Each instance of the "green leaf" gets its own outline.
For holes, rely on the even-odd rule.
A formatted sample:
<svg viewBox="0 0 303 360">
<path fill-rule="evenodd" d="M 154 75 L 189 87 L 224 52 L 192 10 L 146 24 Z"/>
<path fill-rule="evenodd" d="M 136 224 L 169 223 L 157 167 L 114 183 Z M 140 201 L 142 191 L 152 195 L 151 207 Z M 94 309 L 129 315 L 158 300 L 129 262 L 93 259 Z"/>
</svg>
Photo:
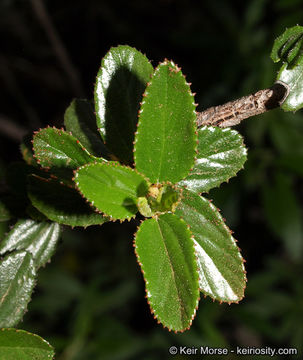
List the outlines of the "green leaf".
<svg viewBox="0 0 303 360">
<path fill-rule="evenodd" d="M 95 100 L 97 121 L 97 125 L 101 134 L 104 138 L 107 147 L 124 163 L 129 164 L 133 162 L 133 142 L 136 129 L 139 108 L 143 93 L 153 71 L 153 67 L 145 56 L 135 49 L 128 46 L 119 46 L 110 49 L 102 61 L 100 69 L 97 76 L 95 90 Z"/>
<path fill-rule="evenodd" d="M 294 68 L 290 69 L 287 68 L 287 64 L 284 64 L 281 68 L 277 76 L 277 80 L 288 86 L 288 90 L 289 92 L 286 98 L 281 105 L 281 108 L 285 111 L 297 111 L 303 107 L 303 64 L 296 65 Z"/>
<path fill-rule="evenodd" d="M 285 30 L 285 32 L 275 40 L 271 55 L 272 61 L 277 62 L 283 60 L 284 64 L 281 68 L 277 76 L 277 81 L 281 82 L 288 87 L 288 95 L 281 105 L 282 109 L 285 111 L 295 111 L 301 109 L 303 106 L 303 83 L 302 79 L 303 69 L 303 26 L 295 26 Z"/>
<path fill-rule="evenodd" d="M 271 57 L 274 62 L 279 62 L 282 58 L 282 61 L 287 63 L 288 69 L 302 62 L 303 56 L 302 42 L 303 42 L 303 26 L 295 26 L 285 30 L 285 32 L 274 41 L 274 43 L 271 54 Z"/>
<path fill-rule="evenodd" d="M 64 115 L 64 123 L 66 130 L 72 134 L 76 138 L 80 141 L 80 142 L 87 150 L 90 153 L 97 156 L 104 157 L 108 156 L 108 152 L 104 144 L 101 139 L 97 129 L 96 121 L 96 117 L 94 113 L 94 109 L 92 104 L 88 100 L 80 99 L 74 99 L 69 106 L 66 111 Z"/>
<path fill-rule="evenodd" d="M 18 251 L 7 255 L 0 261 L 0 327 L 7 327 L 14 326 L 22 317 L 30 300 L 31 295 L 34 285 L 36 273 L 35 272 L 35 267 L 32 255 L 25 251 Z"/>
<path fill-rule="evenodd" d="M 195 315 L 199 300 L 199 290 L 197 266 L 193 241 L 191 237 L 191 233 L 184 221 L 173 214 L 168 213 L 154 218 L 145 220 L 141 225 L 135 237 L 135 250 L 145 279 L 147 298 L 154 316 L 166 327 L 175 331 L 182 331 L 189 328 Z"/>
<path fill-rule="evenodd" d="M 148 190 L 148 185 L 143 176 L 132 169 L 128 167 L 119 165 L 116 163 L 109 163 L 99 164 L 89 164 L 79 168 L 75 173 L 75 181 L 79 190 L 90 203 L 102 212 L 112 218 L 124 220 L 134 217 L 138 210 L 136 203 L 138 197 L 145 196 Z"/>
<path fill-rule="evenodd" d="M 195 151 L 197 143 L 196 128 L 196 118 L 194 98 L 190 91 L 190 87 L 183 76 L 181 70 L 171 62 L 166 61 L 157 67 L 151 81 L 146 89 L 140 112 L 138 127 L 135 139 L 135 162 L 137 170 L 144 174 L 153 183 L 168 181 L 175 183 L 187 176 L 194 163 Z"/>
<path fill-rule="evenodd" d="M 28 195 L 33 205 L 50 220 L 63 224 L 71 226 L 82 226 L 86 227 L 92 225 L 100 225 L 109 220 L 101 214 L 97 213 L 93 208 L 88 205 L 78 192 L 74 189 L 64 185 L 53 179 L 46 179 L 35 176 L 29 176 Z"/>
<path fill-rule="evenodd" d="M 291 179 L 287 176 L 279 172 L 275 177 L 274 181 L 269 184 L 265 184 L 263 188 L 263 202 L 267 223 L 274 234 L 283 241 L 285 248 L 292 260 L 299 261 L 302 257 L 303 247 L 302 238 L 303 240 L 302 214 L 296 195 L 292 187 Z"/>
<path fill-rule="evenodd" d="M 101 161 L 103 160 L 90 155 L 89 153 L 75 137 L 61 129 L 48 127 L 41 130 L 34 134 L 33 145 L 36 159 L 42 167 L 75 169 L 89 162 Z"/>
<path fill-rule="evenodd" d="M 46 341 L 39 336 L 34 334 L 23 330 L 8 328 L 0 329 L 0 360 L 53 360 L 55 353 L 53 347 Z"/>
<path fill-rule="evenodd" d="M 242 136 L 236 131 L 228 128 L 224 129 L 217 127 L 203 127 L 198 130 L 198 153 L 195 165 L 189 175 L 182 181 L 178 184 L 185 186 L 189 189 L 199 193 L 206 192 L 215 187 L 220 185 L 222 182 L 227 181 L 237 173 L 243 166 L 247 158 L 247 152 L 243 142 Z"/>
<path fill-rule="evenodd" d="M 36 269 L 43 265 L 48 261 L 49 261 L 54 252 L 60 236 L 60 226 L 56 223 L 40 222 L 27 219 L 29 220 L 19 220 L 0 244 L 0 255 L 17 250 L 24 250 L 32 254 Z"/>
<path fill-rule="evenodd" d="M 242 257 L 234 239 L 218 211 L 208 200 L 188 190 L 183 190 L 183 198 L 176 210 L 175 214 L 183 218 L 185 222 L 189 225 L 194 236 L 196 253 L 198 259 L 200 288 L 203 293 L 217 300 L 227 302 L 237 302 L 243 299 L 246 280 L 245 272 Z"/>
</svg>

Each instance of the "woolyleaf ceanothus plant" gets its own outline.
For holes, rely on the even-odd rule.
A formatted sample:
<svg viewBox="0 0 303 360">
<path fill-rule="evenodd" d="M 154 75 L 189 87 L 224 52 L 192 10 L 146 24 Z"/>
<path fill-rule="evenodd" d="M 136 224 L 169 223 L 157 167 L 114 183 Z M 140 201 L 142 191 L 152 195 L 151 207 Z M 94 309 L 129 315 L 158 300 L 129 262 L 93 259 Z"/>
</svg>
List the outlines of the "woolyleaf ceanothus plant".
<svg viewBox="0 0 303 360">
<path fill-rule="evenodd" d="M 64 115 L 65 130 L 48 127 L 35 132 L 31 145 L 26 139 L 20 147 L 26 164 L 14 164 L 7 178 L 12 190 L 6 199 L 0 199 L 0 222 L 14 221 L 14 213 L 18 213 L 19 220 L 0 242 L 0 327 L 7 328 L 14 326 L 21 320 L 31 296 L 39 268 L 48 262 L 55 250 L 63 225 L 80 226 L 101 225 L 105 222 L 130 220 L 136 217 L 141 221 L 134 238 L 134 248 L 146 285 L 146 296 L 154 317 L 170 330 L 183 331 L 189 328 L 195 315 L 201 293 L 221 302 L 236 303 L 243 299 L 246 280 L 244 261 L 233 237 L 218 210 L 203 194 L 236 175 L 246 162 L 246 150 L 241 135 L 233 129 L 208 126 L 197 128 L 194 96 L 180 68 L 171 61 L 165 60 L 154 69 L 144 54 L 128 46 L 118 46 L 110 50 L 103 59 L 96 80 L 94 101 L 74 99 Z M 271 56 L 274 62 L 284 61 L 276 79 L 288 90 L 280 106 L 286 111 L 297 110 L 303 106 L 303 83 L 300 79 L 303 72 L 303 27 L 297 26 L 287 30 L 275 41 Z M 41 359 L 53 357 L 53 350 L 38 339 L 14 329 L 0 330 L 0 354 L 5 354 L 6 359 L 16 358 L 21 349 L 26 356 Z M 34 346 L 26 347 L 28 340 Z"/>
<path fill-rule="evenodd" d="M 97 158 L 89 153 L 77 139 L 63 130 L 49 128 L 40 130 L 34 137 L 33 143 L 36 158 L 40 165 L 57 171 L 74 169 L 74 187 L 95 209 L 94 215 L 100 211 L 99 221 L 114 220 L 131 220 L 138 213 L 145 218 L 139 227 L 134 240 L 135 251 L 146 283 L 147 298 L 154 316 L 166 327 L 175 331 L 182 331 L 190 327 L 197 308 L 201 292 L 221 301 L 238 302 L 243 297 L 246 280 L 242 257 L 232 236 L 217 209 L 207 200 L 199 195 L 235 175 L 242 167 L 246 159 L 246 151 L 241 137 L 235 130 L 205 127 L 198 130 L 196 126 L 196 107 L 190 87 L 180 69 L 171 61 L 165 60 L 154 70 L 146 57 L 136 50 L 126 46 L 111 49 L 104 59 L 97 77 L 95 92 L 96 116 L 100 134 L 110 153 L 109 159 Z M 32 202 L 37 209 L 46 215 L 50 206 L 38 194 L 39 187 L 44 185 L 39 185 L 37 176 L 31 179 L 29 191 Z M 63 183 L 70 181 L 67 173 Z M 66 121 L 71 121 L 67 111 Z M 60 222 L 58 218 L 51 219 Z"/>
</svg>

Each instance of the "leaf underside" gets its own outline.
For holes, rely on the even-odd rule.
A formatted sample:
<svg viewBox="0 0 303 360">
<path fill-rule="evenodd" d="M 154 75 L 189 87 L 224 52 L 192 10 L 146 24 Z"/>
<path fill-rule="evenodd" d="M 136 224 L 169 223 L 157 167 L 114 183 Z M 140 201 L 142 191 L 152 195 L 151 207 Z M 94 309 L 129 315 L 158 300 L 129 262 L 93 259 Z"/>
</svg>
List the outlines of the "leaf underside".
<svg viewBox="0 0 303 360">
<path fill-rule="evenodd" d="M 171 62 L 166 61 L 157 67 L 151 81 L 146 89 L 140 112 L 138 127 L 135 139 L 135 162 L 137 170 L 144 174 L 153 183 L 157 183 L 168 181 L 175 183 L 187 176 L 194 163 L 195 152 L 197 144 L 196 127 L 196 116 L 194 99 L 189 86 L 182 74 L 181 69 Z"/>
<path fill-rule="evenodd" d="M 271 54 L 271 57 L 274 62 L 278 62 L 281 60 L 287 63 L 289 69 L 293 67 L 302 62 L 303 58 L 303 26 L 295 26 L 285 30 L 285 32 L 274 41 L 274 43 Z"/>
<path fill-rule="evenodd" d="M 46 341 L 39 336 L 35 334 L 30 333 L 23 330 L 8 328 L 0 329 L 0 359 L 7 360 L 52 360 L 55 353 L 53 347 Z"/>
<path fill-rule="evenodd" d="M 36 208 L 48 218 L 61 224 L 72 226 L 81 226 L 86 227 L 92 225 L 100 225 L 109 220 L 101 214 L 98 213 L 90 206 L 85 201 L 78 192 L 74 189 L 61 184 L 56 179 L 46 179 L 35 176 L 30 176 L 28 180 L 28 195 L 34 207 Z"/>
<path fill-rule="evenodd" d="M 78 169 L 75 173 L 75 181 L 78 189 L 87 200 L 100 211 L 114 219 L 118 219 L 122 220 L 134 217 L 138 210 L 136 203 L 139 196 L 145 196 L 148 190 L 148 185 L 144 177 L 131 168 L 114 163 L 89 164 Z"/>
<path fill-rule="evenodd" d="M 60 236 L 60 226 L 56 223 L 40 222 L 27 219 L 29 220 L 19 220 L 12 230 L 11 230 L 0 244 L 0 255 L 17 250 L 25 250 L 32 254 L 36 269 L 43 265 L 48 261 L 49 261 L 54 251 Z"/>
<path fill-rule="evenodd" d="M 198 155 L 194 167 L 188 176 L 178 184 L 186 187 L 188 189 L 199 193 L 206 192 L 235 176 L 238 171 L 242 168 L 247 158 L 247 152 L 243 142 L 242 136 L 236 131 L 228 128 L 224 129 L 217 127 L 203 127 L 198 130 Z"/>
<path fill-rule="evenodd" d="M 110 49 L 102 61 L 100 69 L 97 76 L 95 88 L 95 100 L 97 123 L 99 130 L 105 141 L 106 145 L 123 163 L 128 164 L 133 163 L 133 142 L 138 116 L 138 112 L 143 93 L 153 71 L 153 67 L 145 56 L 135 49 L 128 46 L 120 46 Z"/>
<path fill-rule="evenodd" d="M 29 252 L 23 251 L 17 251 L 5 256 L 0 263 L 0 327 L 10 327 L 15 325 L 22 317 L 29 301 L 30 301 L 31 294 L 33 289 L 36 275 L 33 257 Z"/>
<path fill-rule="evenodd" d="M 199 289 L 197 267 L 193 243 L 190 232 L 184 222 L 173 214 L 168 213 L 154 218 L 145 220 L 141 225 L 135 237 L 135 250 L 145 279 L 147 298 L 154 316 L 166 327 L 175 331 L 183 331 L 190 327 L 193 318 L 194 318 L 199 299 Z"/>
<path fill-rule="evenodd" d="M 183 190 L 183 198 L 176 210 L 175 214 L 183 218 L 185 222 L 189 225 L 195 240 L 195 247 L 199 268 L 199 282 L 201 291 L 206 295 L 208 295 L 217 300 L 227 302 L 237 302 L 243 298 L 246 284 L 246 277 L 242 257 L 234 239 L 218 211 L 208 200 L 189 190 Z"/>
</svg>

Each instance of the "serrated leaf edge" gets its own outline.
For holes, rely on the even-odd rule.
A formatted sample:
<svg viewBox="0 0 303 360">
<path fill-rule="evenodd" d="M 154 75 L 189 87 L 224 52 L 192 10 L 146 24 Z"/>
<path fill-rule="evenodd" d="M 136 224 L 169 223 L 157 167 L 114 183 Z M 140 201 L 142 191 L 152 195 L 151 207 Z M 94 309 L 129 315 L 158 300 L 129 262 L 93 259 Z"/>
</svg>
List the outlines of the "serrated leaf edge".
<svg viewBox="0 0 303 360">
<path fill-rule="evenodd" d="M 3 332 L 9 331 L 13 331 L 17 333 L 23 333 L 28 335 L 33 336 L 37 338 L 43 342 L 47 345 L 48 345 L 50 349 L 48 350 L 52 351 L 53 354 L 51 356 L 53 357 L 49 359 L 53 359 L 55 354 L 55 352 L 53 346 L 46 340 L 40 336 L 34 333 L 29 332 L 25 330 L 13 328 L 9 327 L 10 328 L 0 328 L 0 331 Z"/>
<path fill-rule="evenodd" d="M 221 129 L 216 127 L 208 126 L 204 126 L 198 129 L 200 130 L 201 129 L 202 130 L 206 128 L 210 128 L 219 129 L 225 132 L 229 131 L 235 135 L 239 136 L 239 139 L 241 139 L 241 145 L 240 143 L 241 149 L 241 156 L 245 156 L 245 159 L 242 166 L 235 172 L 231 172 L 232 175 L 226 180 L 223 181 L 217 185 L 213 186 L 207 190 L 201 192 L 197 192 L 193 189 L 188 189 L 186 184 L 183 185 L 182 182 L 187 179 L 184 179 L 177 183 L 178 186 L 193 192 L 197 193 L 198 195 L 207 194 L 213 189 L 218 188 L 222 185 L 226 183 L 226 184 L 242 170 L 244 169 L 244 164 L 246 163 L 247 159 L 248 149 L 245 144 L 243 136 L 237 131 L 229 127 Z M 194 167 L 193 167 L 188 175 L 190 177 L 191 173 L 194 169 Z M 195 162 L 199 159 L 197 158 L 196 157 Z M 197 152 L 198 154 L 198 149 Z M 197 174 L 199 173 L 194 173 Z"/>
<path fill-rule="evenodd" d="M 65 225 L 69 226 L 73 229 L 76 227 L 82 227 L 85 229 L 90 226 L 97 225 L 103 225 L 103 223 L 99 224 L 80 225 L 70 222 L 68 225 L 66 222 L 56 219 L 52 219 L 46 214 L 42 212 L 32 203 L 31 197 L 32 196 L 28 195 L 32 205 L 34 207 L 48 218 L 49 221 L 58 223 L 61 227 L 61 225 Z M 61 181 L 55 176 L 51 174 L 50 173 L 50 178 L 44 178 L 39 176 L 35 174 L 32 174 L 28 176 L 32 176 L 39 179 L 39 180 L 44 181 L 48 183 L 50 183 L 53 181 L 57 181 L 59 185 L 70 188 L 76 190 L 75 187 L 69 185 Z M 103 215 L 103 213 L 98 210 L 85 199 L 80 192 L 79 192 L 82 197 L 87 202 L 91 209 L 94 213 Z M 99 164 L 101 162 L 95 162 Z"/>
<path fill-rule="evenodd" d="M 198 266 L 197 261 L 198 261 L 195 248 L 194 239 L 191 231 L 189 226 L 182 218 L 178 217 L 186 226 L 187 230 L 190 234 L 190 238 L 192 242 L 192 246 L 194 250 L 194 254 L 197 266 L 197 272 L 198 290 L 199 292 L 195 307 L 190 321 L 188 327 L 181 330 L 175 330 L 165 325 L 160 318 L 156 312 L 151 301 L 149 299 L 147 287 L 147 278 L 146 280 L 144 269 L 139 256 L 137 252 L 136 238 L 140 231 L 141 225 L 145 220 L 141 220 L 136 232 L 134 235 L 133 245 L 138 265 L 140 266 L 141 273 L 142 273 L 145 284 L 145 293 L 146 293 L 145 297 L 150 308 L 151 313 L 158 324 L 160 324 L 170 332 L 172 331 L 175 333 L 182 333 L 189 330 L 196 315 L 199 305 L 200 299 L 200 295 Z M 160 216 L 154 215 L 152 218 L 156 219 Z"/>
<path fill-rule="evenodd" d="M 214 205 L 212 199 L 208 199 L 204 198 L 207 200 L 210 207 L 216 215 L 218 219 L 221 223 L 226 231 L 230 234 L 230 238 L 236 248 L 237 248 L 239 257 L 240 257 L 242 264 L 244 286 L 242 290 L 242 293 L 238 300 L 232 301 L 234 300 L 230 301 L 220 300 L 216 298 L 209 293 L 204 291 L 201 288 L 200 290 L 203 294 L 205 299 L 208 295 L 213 301 L 217 301 L 220 303 L 218 304 L 227 303 L 229 306 L 233 303 L 238 304 L 245 296 L 245 292 L 247 281 L 247 272 L 244 265 L 246 261 L 243 257 L 241 253 L 241 248 L 237 245 L 238 241 L 232 236 L 233 232 L 226 224 L 226 219 L 220 215 L 221 211 L 221 210 Z M 189 228 L 190 230 L 190 224 L 187 224 Z M 193 234 L 193 239 L 195 239 L 194 235 Z M 178 218 L 182 219 L 184 218 L 180 217 Z M 192 190 L 187 190 L 190 191 Z"/>
<path fill-rule="evenodd" d="M 149 184 L 149 182 L 144 175 L 143 175 L 135 169 L 130 167 L 126 165 L 123 165 L 115 161 L 110 161 L 105 163 L 95 162 L 86 164 L 81 166 L 75 170 L 74 171 L 74 176 L 72 180 L 73 180 L 76 186 L 76 188 L 87 203 L 92 207 L 93 207 L 96 212 L 102 214 L 107 217 L 113 222 L 118 221 L 121 223 L 126 220 L 130 221 L 135 218 L 137 213 L 127 217 L 119 219 L 114 217 L 113 215 L 105 213 L 99 209 L 94 204 L 94 200 L 91 200 L 85 197 L 78 182 L 77 183 L 78 171 L 80 170 L 92 166 L 100 164 L 105 166 L 114 167 L 122 167 L 132 171 L 139 175 Z"/>
<path fill-rule="evenodd" d="M 125 48 L 129 49 L 134 50 L 143 55 L 147 59 L 148 63 L 152 66 L 152 65 L 151 61 L 147 58 L 146 54 L 143 53 L 139 50 L 134 47 L 132 47 L 128 45 L 118 45 L 116 46 L 112 46 L 101 60 L 101 64 L 96 76 L 96 79 L 94 87 L 94 95 L 95 113 L 97 121 L 97 125 L 103 123 L 103 119 L 101 119 L 99 115 L 99 111 L 100 107 L 99 106 L 99 102 L 97 92 L 98 83 L 98 79 L 102 74 L 104 70 L 105 66 L 105 62 L 110 54 L 115 50 L 121 48 Z M 97 129 L 104 143 L 105 145 L 106 143 L 105 134 L 103 133 L 103 129 L 102 127 L 98 127 Z"/>
<path fill-rule="evenodd" d="M 134 162 L 136 165 L 136 147 L 137 139 L 139 135 L 140 125 L 141 122 L 140 119 L 143 112 L 143 107 L 145 103 L 145 98 L 148 94 L 149 88 L 151 86 L 153 78 L 160 69 L 161 66 L 172 65 L 172 71 L 177 73 L 181 72 L 181 76 L 185 79 L 185 83 L 188 87 L 188 92 L 193 99 L 192 105 L 195 106 L 193 110 L 196 120 L 197 118 L 197 113 L 196 108 L 198 105 L 194 100 L 195 93 L 192 93 L 190 87 L 192 84 L 186 81 L 186 77 L 181 71 L 181 68 L 171 60 L 165 59 L 164 61 L 159 63 L 154 72 L 151 78 L 150 82 L 148 82 L 145 90 L 143 94 L 143 98 L 140 104 L 140 108 L 138 111 L 138 116 L 137 129 L 135 133 L 133 145 L 134 145 L 133 151 L 134 155 Z M 198 137 L 197 120 L 194 122 L 195 129 L 194 133 L 195 135 L 195 139 L 196 145 L 194 149 L 195 154 L 193 157 L 193 162 L 188 173 L 184 175 L 182 179 L 189 175 L 193 168 L 197 158 L 198 150 Z M 144 174 L 145 178 L 147 176 Z"/>
<path fill-rule="evenodd" d="M 35 149 L 35 142 L 36 136 L 40 135 L 43 132 L 47 131 L 48 129 L 52 129 L 56 131 L 57 131 L 58 135 L 61 136 L 64 134 L 64 136 L 68 136 L 79 145 L 79 150 L 81 147 L 81 150 L 87 154 L 91 159 L 97 161 L 95 162 L 102 161 L 107 162 L 107 160 L 103 158 L 99 158 L 91 154 L 82 144 L 71 132 L 66 131 L 63 127 L 59 129 L 53 126 L 48 126 L 35 131 L 34 130 L 34 135 L 32 140 L 31 141 L 33 145 L 33 156 L 34 158 L 41 167 L 45 169 L 50 169 L 52 164 L 49 164 L 49 166 L 43 166 L 39 158 L 40 152 L 36 152 Z"/>
</svg>

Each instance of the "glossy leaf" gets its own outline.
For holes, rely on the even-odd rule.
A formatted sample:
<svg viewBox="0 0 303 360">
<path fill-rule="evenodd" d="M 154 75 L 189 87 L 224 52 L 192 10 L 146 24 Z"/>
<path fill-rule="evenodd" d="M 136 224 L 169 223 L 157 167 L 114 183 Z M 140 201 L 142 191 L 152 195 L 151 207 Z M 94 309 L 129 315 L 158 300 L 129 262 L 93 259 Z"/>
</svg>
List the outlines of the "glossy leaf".
<svg viewBox="0 0 303 360">
<path fill-rule="evenodd" d="M 285 32 L 275 40 L 271 55 L 272 60 L 275 62 L 282 60 L 284 63 L 277 76 L 277 81 L 281 82 L 288 87 L 288 95 L 281 105 L 282 109 L 285 111 L 295 111 L 303 107 L 303 64 L 303 26 L 295 26 L 285 30 Z"/>
<path fill-rule="evenodd" d="M 102 61 L 100 69 L 97 76 L 95 88 L 95 102 L 96 108 L 97 124 L 108 148 L 123 162 L 128 164 L 133 162 L 133 142 L 136 129 L 139 108 L 143 93 L 153 71 L 153 67 L 142 53 L 128 46 L 120 46 L 110 49 Z"/>
<path fill-rule="evenodd" d="M 114 219 L 129 219 L 135 216 L 138 210 L 136 203 L 138 197 L 145 196 L 148 190 L 148 185 L 143 176 L 132 169 L 128 167 L 119 165 L 116 163 L 107 163 L 103 164 L 89 164 L 78 169 L 75 173 L 75 181 L 79 190 L 90 203 L 102 212 Z"/>
<path fill-rule="evenodd" d="M 92 225 L 100 225 L 109 220 L 102 215 L 96 212 L 92 207 L 88 205 L 78 192 L 74 189 L 66 186 L 53 179 L 46 179 L 35 176 L 29 177 L 28 194 L 31 201 L 34 206 L 49 219 L 58 223 L 73 226 L 82 226 L 86 227 Z"/>
<path fill-rule="evenodd" d="M 195 315 L 199 299 L 199 290 L 197 266 L 193 241 L 191 237 L 191 233 L 184 221 L 173 214 L 168 213 L 154 218 L 145 220 L 141 225 L 135 237 L 135 250 L 145 279 L 147 298 L 154 316 L 166 327 L 175 331 L 182 331 L 190 327 L 192 321 Z"/>
<path fill-rule="evenodd" d="M 0 329 L 0 359 L 7 360 L 52 360 L 55 353 L 53 347 L 46 341 L 39 336 L 35 334 L 22 330 L 9 328 Z"/>
<path fill-rule="evenodd" d="M 188 176 L 178 184 L 185 186 L 189 189 L 199 193 L 206 192 L 235 176 L 238 171 L 242 168 L 247 158 L 247 152 L 243 143 L 243 139 L 240 134 L 236 131 L 228 128 L 224 129 L 217 127 L 203 127 L 198 130 L 198 155 L 194 167 Z"/>
<path fill-rule="evenodd" d="M 41 130 L 34 135 L 33 145 L 35 156 L 42 167 L 75 169 L 80 166 L 90 162 L 96 162 L 98 159 L 88 153 L 88 152 L 77 139 L 70 134 L 61 129 L 48 127 Z"/>
<path fill-rule="evenodd" d="M 271 57 L 274 62 L 278 62 L 281 60 L 287 63 L 288 68 L 291 68 L 296 65 L 302 62 L 303 56 L 303 26 L 295 26 L 285 30 L 285 32 L 274 41 L 274 43 L 271 54 Z"/>
<path fill-rule="evenodd" d="M 8 254 L 0 262 L 0 327 L 10 327 L 15 325 L 22 317 L 30 300 L 31 295 L 34 285 L 36 275 L 34 261 L 32 256 L 29 252 L 23 251 L 19 251 Z"/>
<path fill-rule="evenodd" d="M 199 268 L 199 278 L 200 288 L 203 293 L 217 300 L 227 302 L 237 302 L 243 298 L 246 280 L 245 272 L 242 257 L 234 239 L 218 211 L 208 200 L 191 191 L 183 190 L 183 198 L 176 210 L 175 214 L 183 218 L 185 222 L 189 225 L 195 240 L 195 247 Z"/>
<path fill-rule="evenodd" d="M 153 183 L 168 181 L 175 183 L 187 176 L 194 163 L 195 152 L 197 143 L 196 128 L 196 117 L 194 99 L 189 86 L 182 74 L 181 69 L 171 62 L 166 61 L 157 67 L 151 81 L 146 89 L 140 112 L 138 127 L 135 139 L 135 160 L 136 168 L 147 177 Z"/>
<path fill-rule="evenodd" d="M 40 222 L 27 219 L 29 220 L 19 220 L 17 223 L 0 244 L 0 255 L 17 250 L 24 250 L 32 254 L 36 269 L 37 268 L 43 265 L 48 261 L 49 261 L 54 252 L 60 236 L 60 226 L 56 223 Z"/>
<path fill-rule="evenodd" d="M 296 65 L 294 68 L 290 69 L 287 68 L 287 64 L 284 64 L 281 68 L 279 72 L 277 77 L 277 81 L 280 81 L 288 86 L 289 91 L 288 95 L 281 105 L 281 108 L 285 111 L 297 111 L 303 107 L 303 64 Z"/>
<path fill-rule="evenodd" d="M 96 121 L 96 117 L 94 113 L 94 109 L 92 104 L 88 100 L 78 99 L 74 99 L 69 106 L 66 111 L 64 115 L 64 124 L 68 133 L 69 131 L 73 136 L 79 140 L 82 145 L 86 148 L 88 152 L 94 155 L 103 157 L 108 155 L 108 153 L 97 129 Z"/>
</svg>

